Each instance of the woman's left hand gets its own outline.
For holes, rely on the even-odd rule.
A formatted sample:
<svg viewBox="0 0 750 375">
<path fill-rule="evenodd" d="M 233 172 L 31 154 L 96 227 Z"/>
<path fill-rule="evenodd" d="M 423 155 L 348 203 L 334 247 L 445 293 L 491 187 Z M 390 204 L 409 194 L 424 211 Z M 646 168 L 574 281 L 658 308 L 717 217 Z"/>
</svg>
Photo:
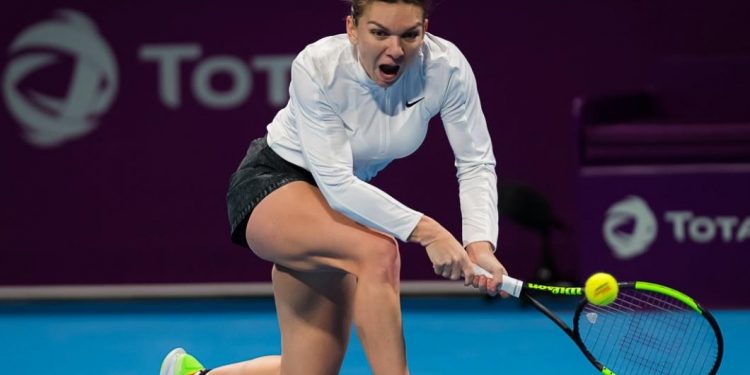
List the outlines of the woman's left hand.
<svg viewBox="0 0 750 375">
<path fill-rule="evenodd" d="M 470 259 L 474 263 L 491 273 L 494 277 L 490 278 L 477 275 L 473 281 L 474 287 L 479 288 L 482 293 L 486 293 L 491 296 L 496 296 L 498 293 L 498 287 L 502 282 L 503 276 L 508 274 L 505 268 L 495 256 L 492 246 L 489 242 L 474 242 L 467 245 L 466 249 Z M 509 296 L 504 291 L 499 294 L 504 298 Z"/>
</svg>

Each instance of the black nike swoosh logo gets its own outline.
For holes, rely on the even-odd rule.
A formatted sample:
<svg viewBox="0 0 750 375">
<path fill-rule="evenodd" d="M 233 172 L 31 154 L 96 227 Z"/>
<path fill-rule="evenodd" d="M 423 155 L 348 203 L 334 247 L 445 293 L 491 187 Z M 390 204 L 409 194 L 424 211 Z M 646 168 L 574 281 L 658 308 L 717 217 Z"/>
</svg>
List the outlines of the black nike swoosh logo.
<svg viewBox="0 0 750 375">
<path fill-rule="evenodd" d="M 409 108 L 415 105 L 424 99 L 426 97 L 422 97 L 416 100 L 417 101 L 409 102 L 407 101 L 405 104 L 407 108 Z"/>
</svg>

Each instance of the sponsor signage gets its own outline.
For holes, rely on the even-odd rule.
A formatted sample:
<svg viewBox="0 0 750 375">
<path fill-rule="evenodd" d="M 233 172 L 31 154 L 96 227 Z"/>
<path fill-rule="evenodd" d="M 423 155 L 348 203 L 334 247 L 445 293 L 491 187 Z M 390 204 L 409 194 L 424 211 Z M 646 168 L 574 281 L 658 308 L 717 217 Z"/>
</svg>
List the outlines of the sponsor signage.
<svg viewBox="0 0 750 375">
<path fill-rule="evenodd" d="M 724 167 L 718 165 L 710 166 L 680 167 L 677 174 L 667 166 L 659 167 L 660 172 L 620 173 L 615 167 L 604 173 L 585 174 L 581 176 L 579 195 L 580 238 L 581 244 L 580 261 L 583 275 L 601 271 L 612 272 L 619 280 L 642 280 L 666 283 L 709 301 L 719 303 L 733 301 L 733 296 L 715 293 L 717 283 L 750 282 L 750 275 L 744 270 L 750 262 L 750 200 L 746 198 L 750 187 L 749 166 Z M 750 293 L 743 294 L 750 302 Z"/>
<path fill-rule="evenodd" d="M 20 12 L 12 19 L 4 17 L 0 50 L 0 141 L 3 182 L 0 262 L 10 269 L 0 277 L 0 285 L 269 280 L 269 265 L 229 242 L 224 196 L 229 176 L 241 159 L 250 140 L 263 134 L 267 124 L 288 99 L 289 72 L 293 58 L 304 44 L 278 47 L 252 30 L 270 30 L 270 20 L 255 20 L 244 38 L 233 37 L 236 32 L 203 20 L 204 14 L 188 7 L 177 18 L 166 3 L 162 8 L 148 6 L 122 17 L 108 12 L 73 8 L 51 8 L 43 12 Z M 195 275 L 207 267 L 205 279 Z M 227 24 L 244 25 L 236 19 Z M 196 25 L 192 30 L 178 25 Z"/>
<path fill-rule="evenodd" d="M 34 23 L 19 33 L 7 49 L 10 58 L 4 69 L 2 91 L 5 102 L 12 116 L 23 129 L 24 139 L 32 145 L 43 148 L 57 146 L 69 140 L 84 136 L 95 129 L 98 125 L 100 116 L 108 110 L 117 94 L 119 77 L 117 62 L 110 47 L 91 18 L 78 11 L 65 9 L 57 12 L 56 17 Z M 65 79 L 69 82 L 62 97 L 51 96 L 34 88 L 25 88 L 21 82 L 35 73 L 60 63 L 66 57 L 72 60 L 72 68 Z"/>
<path fill-rule="evenodd" d="M 3 76 L 3 96 L 10 113 L 17 124 L 23 128 L 24 139 L 33 145 L 42 148 L 59 146 L 69 140 L 85 136 L 99 125 L 100 120 L 116 99 L 121 73 L 111 45 L 100 32 L 96 22 L 89 16 L 74 9 L 60 9 L 50 18 L 34 23 L 20 32 L 8 47 L 8 59 Z M 122 77 L 129 80 L 151 79 L 155 81 L 158 93 L 152 97 L 165 107 L 174 110 L 184 106 L 183 87 L 196 103 L 205 108 L 223 110 L 236 108 L 246 103 L 254 88 L 254 73 L 261 75 L 267 86 L 265 99 L 270 107 L 279 108 L 285 105 L 288 98 L 289 72 L 295 54 L 259 54 L 246 58 L 234 55 L 205 55 L 201 43 L 145 43 L 138 47 L 137 56 L 122 56 L 127 63 L 154 64 L 156 75 Z M 62 65 L 65 59 L 72 59 L 72 67 L 65 76 L 55 75 L 55 79 L 68 82 L 63 96 L 53 96 L 44 92 L 45 87 L 37 87 L 32 84 L 23 84 L 26 78 L 55 65 Z M 215 88 L 214 81 L 221 77 L 228 81 L 227 87 Z M 185 68 L 188 63 L 193 64 L 191 69 Z"/>
</svg>

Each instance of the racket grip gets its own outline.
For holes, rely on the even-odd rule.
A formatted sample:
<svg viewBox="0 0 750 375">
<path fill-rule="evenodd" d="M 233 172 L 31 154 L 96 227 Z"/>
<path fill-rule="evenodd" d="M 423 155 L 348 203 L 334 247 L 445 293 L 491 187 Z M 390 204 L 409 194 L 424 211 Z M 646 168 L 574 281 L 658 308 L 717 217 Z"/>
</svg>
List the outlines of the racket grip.
<svg viewBox="0 0 750 375">
<path fill-rule="evenodd" d="M 507 293 L 517 298 L 519 297 L 522 290 L 523 282 L 517 279 L 516 279 L 504 274 L 502 282 L 498 287 L 498 291 L 502 291 Z M 489 278 L 493 277 L 490 273 L 479 266 L 475 264 L 473 268 L 475 274 Z"/>
<path fill-rule="evenodd" d="M 484 276 L 488 278 L 492 278 L 493 277 L 491 273 L 479 266 L 475 264 L 473 266 L 473 270 L 475 274 L 476 275 L 480 276 Z"/>
<path fill-rule="evenodd" d="M 505 292 L 514 297 L 518 298 L 520 295 L 522 290 L 523 282 L 517 279 L 516 279 L 504 274 L 502 282 L 498 287 L 499 290 Z"/>
</svg>

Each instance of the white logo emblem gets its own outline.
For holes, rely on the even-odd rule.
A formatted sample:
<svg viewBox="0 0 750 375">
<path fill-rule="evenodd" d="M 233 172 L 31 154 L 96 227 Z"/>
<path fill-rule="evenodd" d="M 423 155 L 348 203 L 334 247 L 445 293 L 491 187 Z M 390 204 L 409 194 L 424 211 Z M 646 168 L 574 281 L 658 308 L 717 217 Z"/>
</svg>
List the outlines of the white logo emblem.
<svg viewBox="0 0 750 375">
<path fill-rule="evenodd" d="M 614 204 L 607 212 L 603 228 L 604 239 L 613 251 L 616 257 L 623 259 L 633 258 L 646 252 L 651 244 L 655 239 L 657 234 L 657 226 L 655 217 L 648 205 L 642 198 L 635 196 L 630 196 L 625 199 Z"/>
<path fill-rule="evenodd" d="M 598 314 L 594 312 L 590 312 L 585 315 L 588 322 L 593 325 L 596 324 L 598 318 Z"/>
<path fill-rule="evenodd" d="M 3 91 L 6 102 L 15 119 L 23 125 L 27 141 L 41 147 L 51 147 L 87 134 L 96 127 L 98 118 L 108 109 L 116 94 L 118 83 L 117 65 L 111 50 L 99 33 L 95 24 L 84 14 L 71 10 L 59 10 L 57 19 L 40 22 L 25 29 L 11 44 L 8 51 L 12 58 L 6 69 L 3 79 Z M 27 87 L 19 87 L 25 78 L 42 69 L 58 63 L 65 54 L 70 55 L 75 62 L 65 97 L 53 97 Z"/>
</svg>

